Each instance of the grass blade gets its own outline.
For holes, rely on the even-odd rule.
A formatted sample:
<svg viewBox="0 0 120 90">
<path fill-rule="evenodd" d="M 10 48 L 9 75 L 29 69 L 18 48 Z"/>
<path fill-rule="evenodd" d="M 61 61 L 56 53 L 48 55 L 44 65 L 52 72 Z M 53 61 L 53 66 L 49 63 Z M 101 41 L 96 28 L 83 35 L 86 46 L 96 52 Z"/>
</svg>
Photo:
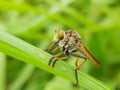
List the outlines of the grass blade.
<svg viewBox="0 0 120 90">
<path fill-rule="evenodd" d="M 34 70 L 35 68 L 31 65 L 28 64 L 27 66 L 26 64 L 22 71 L 18 74 L 17 79 L 10 85 L 9 90 L 20 90 L 29 78 Z"/>
<path fill-rule="evenodd" d="M 6 54 L 18 59 L 22 61 L 33 65 L 37 67 L 52 73 L 56 75 L 60 76 L 70 81 L 71 82 L 75 82 L 74 69 L 74 67 L 70 65 L 69 64 L 62 61 L 60 61 L 57 63 L 55 68 L 53 69 L 48 67 L 47 65 L 48 61 L 51 57 L 51 55 L 40 49 L 36 48 L 36 47 L 29 44 L 10 34 L 6 32 L 0 31 L 0 51 L 4 52 Z M 87 74 L 85 74 L 80 71 L 78 72 L 79 74 L 79 81 L 80 81 L 79 85 L 90 90 L 112 90 L 109 87 L 102 82 Z"/>
<path fill-rule="evenodd" d="M 6 85 L 5 87 L 6 79 L 6 58 L 4 54 L 0 52 L 0 58 L 1 56 L 0 61 L 0 90 L 5 90 L 5 89 Z"/>
</svg>

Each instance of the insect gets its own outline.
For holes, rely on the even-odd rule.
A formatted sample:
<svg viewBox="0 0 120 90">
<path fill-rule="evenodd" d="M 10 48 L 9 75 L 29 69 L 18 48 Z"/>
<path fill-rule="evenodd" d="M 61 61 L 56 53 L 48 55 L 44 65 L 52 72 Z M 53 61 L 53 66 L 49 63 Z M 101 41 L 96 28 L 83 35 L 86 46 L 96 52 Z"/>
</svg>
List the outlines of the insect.
<svg viewBox="0 0 120 90">
<path fill-rule="evenodd" d="M 76 85 L 78 85 L 78 71 L 83 64 L 85 63 L 88 58 L 96 65 L 96 67 L 100 66 L 99 62 L 96 59 L 84 45 L 81 41 L 81 36 L 76 32 L 72 30 L 62 31 L 64 30 L 56 30 L 54 35 L 53 37 L 53 41 L 51 45 L 50 45 L 46 51 L 50 51 L 53 46 L 56 46 L 52 51 L 51 53 L 53 53 L 57 51 L 59 48 L 60 50 L 60 52 L 55 55 L 49 60 L 48 64 L 50 67 L 51 63 L 52 63 L 52 67 L 54 67 L 57 61 L 61 60 L 65 60 L 69 58 L 71 56 L 77 57 L 76 58 L 75 63 L 76 69 L 75 67 L 75 71 Z M 78 65 L 79 58 L 82 58 L 83 59 L 82 63 Z M 59 57 L 63 54 L 66 56 L 63 57 Z M 57 58 L 54 61 L 52 60 L 55 58 Z M 53 61 L 53 64 L 52 62 Z"/>
</svg>

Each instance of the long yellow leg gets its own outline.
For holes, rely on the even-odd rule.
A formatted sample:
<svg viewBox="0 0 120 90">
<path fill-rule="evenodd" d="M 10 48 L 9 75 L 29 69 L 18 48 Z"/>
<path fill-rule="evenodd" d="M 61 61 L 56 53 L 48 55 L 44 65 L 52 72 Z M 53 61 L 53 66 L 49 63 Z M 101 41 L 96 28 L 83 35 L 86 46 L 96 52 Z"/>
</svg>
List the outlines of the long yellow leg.
<svg viewBox="0 0 120 90">
<path fill-rule="evenodd" d="M 48 65 L 50 66 L 51 63 L 53 59 L 58 57 L 64 53 L 61 52 L 55 55 L 49 60 Z"/>
<path fill-rule="evenodd" d="M 75 64 L 77 68 L 78 66 L 78 62 L 79 58 L 76 58 Z"/>
<path fill-rule="evenodd" d="M 78 65 L 78 62 L 79 58 L 76 58 L 75 64 L 76 66 L 75 72 L 76 80 L 76 86 L 78 86 L 78 71 L 83 65 L 87 60 L 85 58 L 82 63 Z"/>
<path fill-rule="evenodd" d="M 76 67 L 77 70 L 81 68 L 87 60 L 85 58 L 82 63 Z"/>
<path fill-rule="evenodd" d="M 48 51 L 53 47 L 53 44 L 51 44 L 48 48 L 48 49 L 45 50 Z"/>
<path fill-rule="evenodd" d="M 58 60 L 63 60 L 68 59 L 68 56 L 64 56 L 66 57 L 59 58 Z"/>
<path fill-rule="evenodd" d="M 57 47 L 51 52 L 53 53 L 59 49 L 59 47 Z"/>
<path fill-rule="evenodd" d="M 59 53 L 53 56 L 54 57 L 56 58 L 63 54 L 62 52 Z"/>
<path fill-rule="evenodd" d="M 68 56 L 64 56 L 66 57 L 59 58 L 54 61 L 52 67 L 54 67 L 57 61 L 61 60 L 65 60 L 68 59 Z"/>
</svg>

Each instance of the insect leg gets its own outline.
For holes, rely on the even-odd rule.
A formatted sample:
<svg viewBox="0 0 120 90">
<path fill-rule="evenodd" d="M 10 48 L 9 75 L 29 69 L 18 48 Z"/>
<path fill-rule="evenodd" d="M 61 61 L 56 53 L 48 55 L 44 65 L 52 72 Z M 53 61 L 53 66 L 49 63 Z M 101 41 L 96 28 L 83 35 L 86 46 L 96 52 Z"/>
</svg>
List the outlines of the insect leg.
<svg viewBox="0 0 120 90">
<path fill-rule="evenodd" d="M 63 54 L 62 53 L 62 52 L 59 53 L 55 55 L 56 56 L 51 57 L 48 63 L 48 65 L 49 67 L 53 59 L 58 57 Z"/>
<path fill-rule="evenodd" d="M 68 56 L 64 56 L 66 57 L 59 58 L 54 61 L 52 65 L 52 67 L 54 67 L 57 61 L 60 60 L 64 60 L 68 59 Z"/>
<path fill-rule="evenodd" d="M 78 85 L 78 74 L 77 69 L 75 69 L 75 73 L 76 81 L 76 85 Z M 77 68 L 78 66 L 78 62 L 79 58 L 76 58 L 75 64 Z"/>
<path fill-rule="evenodd" d="M 85 58 L 82 63 L 77 66 L 76 69 L 79 70 L 87 60 Z"/>
<path fill-rule="evenodd" d="M 53 46 L 57 46 L 57 44 L 58 44 L 60 40 L 56 41 L 58 42 L 54 42 L 48 47 L 49 48 L 44 51 L 49 51 Z"/>
<path fill-rule="evenodd" d="M 49 49 L 44 50 L 48 52 L 54 45 L 55 44 L 51 44 L 48 48 Z"/>
<path fill-rule="evenodd" d="M 76 58 L 75 64 L 77 68 L 78 65 L 78 62 L 79 58 Z"/>
<path fill-rule="evenodd" d="M 85 55 L 86 53 L 86 55 L 96 66 L 97 67 L 101 66 L 100 65 L 100 64 L 97 60 L 86 47 L 81 43 L 80 44 L 82 53 L 83 51 Z"/>
<path fill-rule="evenodd" d="M 69 55 L 81 58 L 86 59 L 88 58 L 83 54 L 76 54 L 72 53 L 70 54 Z"/>
<path fill-rule="evenodd" d="M 63 54 L 62 52 L 59 53 L 53 56 L 54 57 L 56 58 Z"/>
<path fill-rule="evenodd" d="M 52 59 L 51 57 L 48 63 L 48 65 L 49 67 L 51 63 L 54 58 L 53 56 Z"/>
<path fill-rule="evenodd" d="M 56 48 L 52 50 L 52 54 L 53 53 L 59 49 L 58 45 Z"/>
<path fill-rule="evenodd" d="M 78 64 L 78 58 L 77 58 L 75 63 L 76 67 L 75 71 L 76 81 L 76 85 L 78 85 L 78 71 L 80 68 L 81 67 L 82 67 L 84 63 L 85 63 L 87 59 L 84 59 L 82 63 L 79 65 Z"/>
</svg>

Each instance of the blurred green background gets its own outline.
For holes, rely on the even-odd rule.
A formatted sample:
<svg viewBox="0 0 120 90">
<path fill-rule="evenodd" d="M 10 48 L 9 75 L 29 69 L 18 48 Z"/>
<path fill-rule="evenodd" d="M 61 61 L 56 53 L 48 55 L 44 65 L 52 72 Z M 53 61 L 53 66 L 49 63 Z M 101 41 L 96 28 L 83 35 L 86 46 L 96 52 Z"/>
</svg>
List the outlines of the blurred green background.
<svg viewBox="0 0 120 90">
<path fill-rule="evenodd" d="M 96 78 L 111 86 L 113 90 L 120 90 L 120 1 L 118 0 L 0 0 L 0 29 L 8 32 L 35 46 L 40 48 L 44 50 L 49 46 L 52 41 L 52 37 L 54 33 L 54 30 L 58 29 L 69 30 L 69 29 L 77 31 L 83 37 L 82 41 L 89 49 L 100 62 L 102 67 L 96 68 L 89 60 L 80 70 L 91 75 Z M 15 59 L 0 52 L 0 75 L 5 78 L 0 78 L 0 79 L 4 81 L 5 85 L 1 85 L 1 90 L 57 90 L 87 90 L 84 88 L 74 88 L 70 82 L 62 78 L 53 75 L 45 71 L 39 69 L 35 67 Z M 74 59 L 65 62 L 74 65 Z"/>
</svg>

